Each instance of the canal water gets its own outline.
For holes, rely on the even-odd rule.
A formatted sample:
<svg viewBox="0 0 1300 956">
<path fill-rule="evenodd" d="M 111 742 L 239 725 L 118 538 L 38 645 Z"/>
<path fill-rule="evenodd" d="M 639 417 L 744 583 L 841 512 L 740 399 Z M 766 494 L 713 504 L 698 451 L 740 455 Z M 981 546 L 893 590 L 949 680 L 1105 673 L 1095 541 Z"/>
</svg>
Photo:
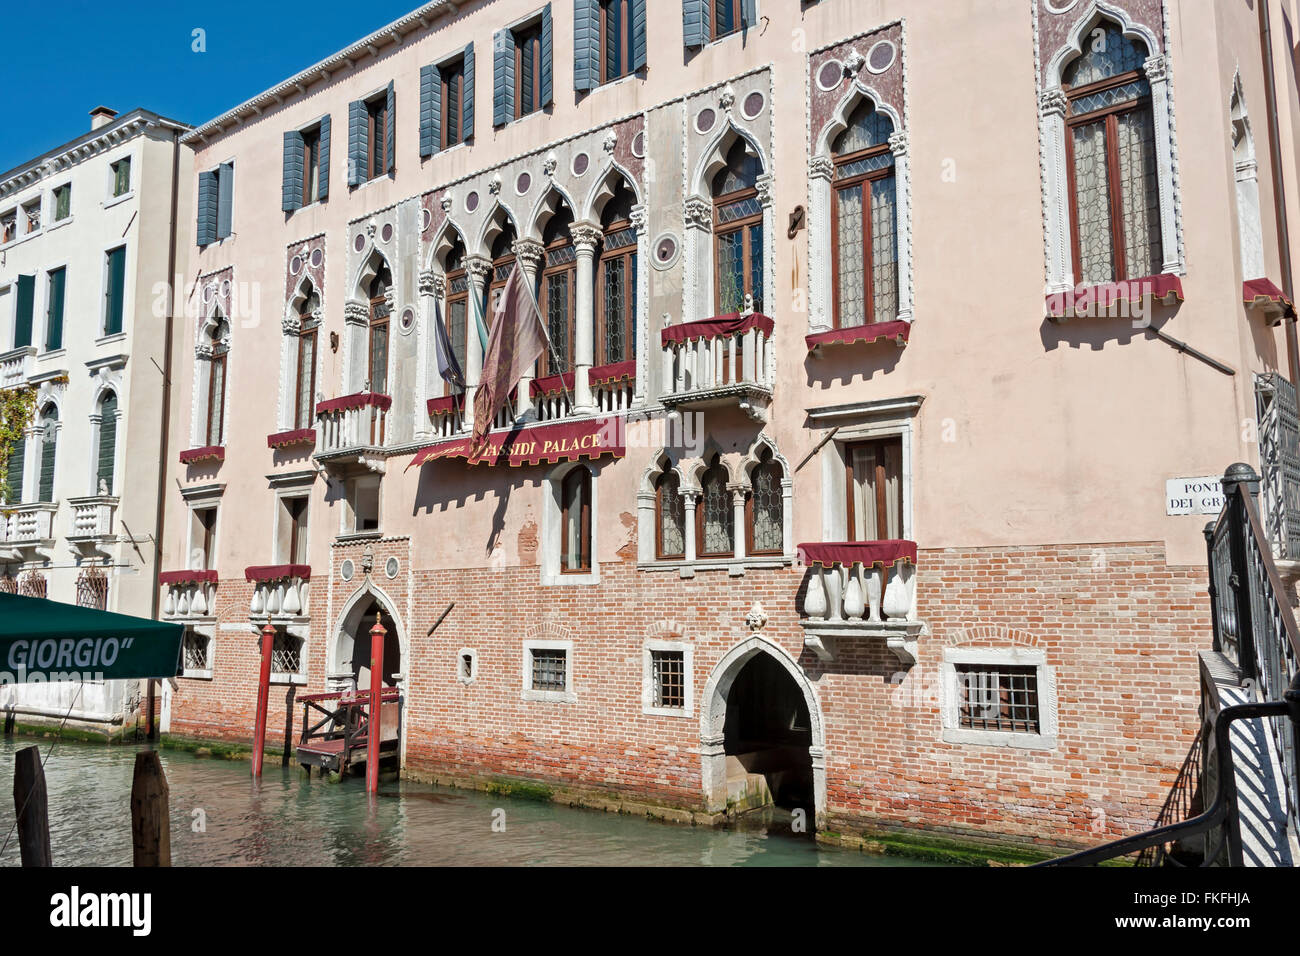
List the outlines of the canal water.
<svg viewBox="0 0 1300 956">
<path fill-rule="evenodd" d="M 396 781 L 385 783 L 372 806 L 360 777 L 332 784 L 318 777 L 305 778 L 298 769 L 267 765 L 260 785 L 250 779 L 248 762 L 198 757 L 186 752 L 163 750 L 161 756 L 170 791 L 173 865 L 195 866 L 522 865 L 839 866 L 906 865 L 909 861 L 832 848 L 821 848 L 804 835 L 695 828 L 517 798 Z M 135 748 L 58 741 L 45 764 L 53 858 L 56 865 L 130 865 L 132 859 L 129 803 Z M 9 838 L 0 865 L 20 864 L 11 792 L 14 752 L 37 741 L 46 755 L 54 741 L 15 740 L 0 741 L 0 844 Z"/>
</svg>

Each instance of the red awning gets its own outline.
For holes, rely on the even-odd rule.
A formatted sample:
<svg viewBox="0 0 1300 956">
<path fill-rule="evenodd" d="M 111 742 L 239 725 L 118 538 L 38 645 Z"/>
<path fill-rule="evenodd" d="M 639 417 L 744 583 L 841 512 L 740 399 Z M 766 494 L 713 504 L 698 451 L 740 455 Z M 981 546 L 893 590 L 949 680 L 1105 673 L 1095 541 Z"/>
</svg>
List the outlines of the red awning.
<svg viewBox="0 0 1300 956">
<path fill-rule="evenodd" d="M 801 544 L 797 546 L 802 564 L 851 567 L 855 565 L 873 566 L 878 565 L 889 567 L 899 562 L 915 564 L 917 560 L 917 543 L 905 540 L 883 540 L 885 541 L 813 543 Z"/>
<path fill-rule="evenodd" d="M 387 411 L 391 406 L 392 400 L 390 395 L 370 392 L 363 392 L 327 400 L 317 404 L 316 409 L 317 413 L 373 406 Z"/>
<path fill-rule="evenodd" d="M 454 410 L 463 410 L 464 404 L 464 392 L 437 398 L 432 398 L 427 401 L 427 412 L 431 416 L 448 414 Z"/>
<path fill-rule="evenodd" d="M 746 315 L 732 313 L 704 320 L 668 326 L 661 331 L 662 344 L 667 345 L 674 342 L 682 342 L 699 339 L 708 339 L 741 334 L 756 328 L 769 338 L 774 330 L 773 319 L 758 313 Z"/>
<path fill-rule="evenodd" d="M 292 578 L 310 579 L 311 569 L 309 565 L 297 564 L 283 564 L 285 565 L 247 567 L 245 571 L 246 580 L 250 582 L 269 582 Z"/>
<path fill-rule="evenodd" d="M 1046 296 L 1047 315 L 1051 318 L 1062 318 L 1107 312 L 1112 307 L 1121 302 L 1131 303 L 1150 298 L 1168 304 L 1175 300 L 1181 302 L 1184 298 L 1180 277 L 1172 274 L 1164 274 L 1111 283 L 1085 286 Z"/>
<path fill-rule="evenodd" d="M 600 418 L 535 426 L 514 430 L 499 430 L 489 434 L 485 452 L 471 457 L 472 435 L 443 442 L 420 449 L 407 467 L 415 467 L 430 461 L 447 458 L 462 458 L 473 464 L 522 466 L 546 463 L 551 464 L 583 458 L 595 459 L 608 455 L 621 458 L 626 453 L 624 420 L 617 415 Z"/>
<path fill-rule="evenodd" d="M 622 362 L 590 367 L 588 379 L 589 386 L 593 388 L 625 381 L 634 381 L 636 376 L 636 361 Z M 544 395 L 559 394 L 566 390 L 572 393 L 574 386 L 574 373 L 570 371 L 565 373 L 545 377 L 534 380 L 531 386 L 531 396 L 535 398 Z"/>
<path fill-rule="evenodd" d="M 1257 278 L 1243 283 L 1243 301 L 1247 308 L 1271 305 L 1280 306 L 1283 314 L 1293 317 L 1297 315 L 1293 302 L 1273 282 L 1266 278 Z"/>
<path fill-rule="evenodd" d="M 206 446 L 200 448 L 187 450 L 180 452 L 179 457 L 180 463 L 186 465 L 210 460 L 217 461 L 224 461 L 224 446 Z"/>
<path fill-rule="evenodd" d="M 906 345 L 910 336 L 910 323 L 903 321 L 886 322 L 866 324 L 811 334 L 805 336 L 807 347 L 810 351 L 816 347 L 836 344 L 845 345 L 860 342 L 874 343 L 881 340 L 892 340 L 900 347 Z"/>
<path fill-rule="evenodd" d="M 275 449 L 304 444 L 314 444 L 316 440 L 316 433 L 314 428 L 306 428 L 287 431 L 270 435 L 267 438 L 268 447 Z"/>
<path fill-rule="evenodd" d="M 219 579 L 218 572 L 214 570 L 185 570 L 160 573 L 158 579 L 160 585 L 203 583 L 216 584 Z"/>
</svg>

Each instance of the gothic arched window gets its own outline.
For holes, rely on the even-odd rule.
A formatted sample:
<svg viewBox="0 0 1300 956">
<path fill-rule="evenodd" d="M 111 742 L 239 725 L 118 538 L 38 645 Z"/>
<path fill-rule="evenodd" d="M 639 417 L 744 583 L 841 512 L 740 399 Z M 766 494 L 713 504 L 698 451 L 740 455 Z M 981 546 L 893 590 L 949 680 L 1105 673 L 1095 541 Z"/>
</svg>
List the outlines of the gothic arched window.
<svg viewBox="0 0 1300 956">
<path fill-rule="evenodd" d="M 869 100 L 862 100 L 851 115 L 847 127 L 832 143 L 835 194 L 832 206 L 832 233 L 836 247 L 833 258 L 835 327 L 844 328 L 895 320 L 898 312 L 897 196 L 894 159 L 888 141 L 894 130 L 892 122 Z"/>
<path fill-rule="evenodd" d="M 685 557 L 685 515 L 678 474 L 669 469 L 657 478 L 655 484 L 656 506 L 656 557 L 660 559 L 680 559 Z"/>
<path fill-rule="evenodd" d="M 747 503 L 747 523 L 748 541 L 747 554 L 779 554 L 784 552 L 783 531 L 783 509 L 782 468 L 775 459 L 771 450 L 764 448 L 761 454 L 759 462 L 752 470 L 750 494 Z"/>
<path fill-rule="evenodd" d="M 444 260 L 447 304 L 445 319 L 446 329 L 453 352 L 462 371 L 467 368 L 467 348 L 469 329 L 469 281 L 465 266 L 465 250 L 462 236 L 457 232 Z M 450 383 L 446 383 L 447 394 L 452 394 L 455 388 Z"/>
<path fill-rule="evenodd" d="M 218 446 L 223 444 L 224 428 L 224 409 L 226 389 L 228 349 L 227 340 L 229 327 L 225 319 L 219 318 L 211 326 L 209 333 L 210 358 L 208 364 L 207 399 L 207 419 L 205 425 L 205 446 Z"/>
<path fill-rule="evenodd" d="M 305 299 L 299 310 L 299 330 L 296 343 L 297 353 L 295 372 L 295 406 L 294 429 L 310 429 L 314 420 L 314 397 L 316 389 L 316 369 L 318 334 L 318 322 L 315 313 L 320 304 L 318 298 L 313 294 Z"/>
<path fill-rule="evenodd" d="M 701 497 L 697 510 L 697 539 L 700 557 L 731 557 L 734 553 L 734 514 L 731 492 L 727 489 L 728 473 L 715 454 L 711 465 L 701 476 Z"/>
<path fill-rule="evenodd" d="M 570 371 L 573 365 L 575 307 L 576 299 L 576 251 L 570 230 L 573 220 L 572 212 L 565 206 L 549 219 L 543 233 L 545 256 L 542 277 L 542 298 L 540 304 L 546 321 L 551 347 L 546 356 L 547 375 Z"/>
<path fill-rule="evenodd" d="M 746 295 L 752 295 L 754 311 L 762 313 L 764 301 L 763 277 L 764 253 L 763 211 L 757 192 L 757 181 L 761 164 L 744 139 L 738 138 L 726 156 L 726 166 L 716 174 L 712 184 L 716 267 L 715 302 L 718 315 L 740 312 L 744 307 Z"/>
<path fill-rule="evenodd" d="M 370 307 L 368 350 L 368 366 L 369 392 L 387 395 L 387 376 L 390 308 L 387 299 L 392 282 L 391 272 L 386 264 L 382 264 L 369 289 Z"/>
<path fill-rule="evenodd" d="M 621 181 L 614 194 L 605 205 L 601 218 L 603 236 L 597 283 L 597 365 L 627 361 L 635 357 L 637 293 L 637 233 L 631 222 L 631 210 L 636 197 L 625 181 Z"/>
</svg>

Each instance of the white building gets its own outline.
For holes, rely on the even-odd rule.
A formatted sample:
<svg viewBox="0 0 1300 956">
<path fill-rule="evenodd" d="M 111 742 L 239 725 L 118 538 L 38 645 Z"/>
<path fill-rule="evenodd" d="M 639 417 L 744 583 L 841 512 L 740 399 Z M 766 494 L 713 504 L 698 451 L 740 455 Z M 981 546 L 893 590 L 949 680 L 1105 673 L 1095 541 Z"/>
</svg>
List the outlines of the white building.
<svg viewBox="0 0 1300 956">
<path fill-rule="evenodd" d="M 192 176 L 192 152 L 178 143 L 188 126 L 139 108 L 122 116 L 103 106 L 92 111 L 89 132 L 0 176 L 0 390 L 31 389 L 36 409 L 24 435 L 1 464 L 0 589 L 142 616 L 154 616 L 162 475 L 170 400 L 164 377 L 170 347 L 168 278 L 184 267 L 176 252 L 189 246 L 187 226 Z M 23 715 L 55 717 L 113 728 L 137 705 L 142 690 L 131 681 L 81 685 L 73 683 L 8 687 L 0 701 Z"/>
</svg>

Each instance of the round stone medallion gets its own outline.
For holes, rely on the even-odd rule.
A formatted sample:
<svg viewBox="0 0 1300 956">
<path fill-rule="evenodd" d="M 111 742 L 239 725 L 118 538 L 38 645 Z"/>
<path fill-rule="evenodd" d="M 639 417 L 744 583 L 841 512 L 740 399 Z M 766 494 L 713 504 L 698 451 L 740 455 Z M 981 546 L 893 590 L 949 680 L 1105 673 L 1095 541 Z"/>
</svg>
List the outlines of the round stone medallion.
<svg viewBox="0 0 1300 956">
<path fill-rule="evenodd" d="M 323 253 L 321 249 L 317 248 L 312 251 L 310 256 L 310 260 L 312 267 L 319 268 L 323 261 Z"/>
<path fill-rule="evenodd" d="M 391 223 L 386 223 L 381 230 L 381 240 L 386 243 L 391 242 L 394 232 L 393 227 Z"/>
<path fill-rule="evenodd" d="M 817 81 L 819 88 L 826 92 L 837 87 L 843 78 L 844 72 L 842 63 L 837 60 L 830 60 L 823 65 L 818 72 Z"/>
<path fill-rule="evenodd" d="M 516 181 L 516 191 L 518 195 L 524 195 L 531 189 L 531 175 L 526 171 L 520 173 Z"/>
<path fill-rule="evenodd" d="M 366 240 L 364 234 L 359 233 L 354 240 L 354 250 L 359 253 L 365 248 Z"/>
<path fill-rule="evenodd" d="M 397 557 L 391 556 L 385 561 L 385 574 L 390 579 L 395 578 L 399 572 L 400 568 L 400 563 Z"/>
<path fill-rule="evenodd" d="M 589 167 L 590 161 L 588 154 L 584 152 L 580 152 L 574 157 L 572 165 L 572 170 L 575 176 L 581 176 L 585 174 Z"/>
<path fill-rule="evenodd" d="M 654 246 L 653 264 L 657 270 L 665 270 L 671 267 L 677 261 L 680 251 L 680 246 L 676 236 L 669 233 L 660 235 L 655 241 Z"/>
<path fill-rule="evenodd" d="M 479 202 L 479 195 L 477 191 L 472 191 L 466 196 L 465 207 L 467 211 L 472 213 L 478 208 Z"/>
<path fill-rule="evenodd" d="M 706 133 L 712 129 L 716 121 L 716 112 L 711 108 L 705 108 L 698 113 L 696 119 L 696 128 L 699 133 Z"/>
<path fill-rule="evenodd" d="M 866 67 L 872 74 L 880 74 L 885 72 L 893 66 L 897 55 L 896 46 L 889 40 L 881 40 L 871 47 L 866 57 Z"/>
<path fill-rule="evenodd" d="M 748 119 L 754 119 L 761 113 L 765 105 L 765 99 L 761 92 L 753 91 L 745 99 L 743 103 L 742 110 L 743 115 Z"/>
<path fill-rule="evenodd" d="M 344 581 L 350 581 L 354 577 L 355 571 L 354 562 L 350 559 L 346 559 L 341 563 L 340 570 L 340 575 Z"/>
</svg>

